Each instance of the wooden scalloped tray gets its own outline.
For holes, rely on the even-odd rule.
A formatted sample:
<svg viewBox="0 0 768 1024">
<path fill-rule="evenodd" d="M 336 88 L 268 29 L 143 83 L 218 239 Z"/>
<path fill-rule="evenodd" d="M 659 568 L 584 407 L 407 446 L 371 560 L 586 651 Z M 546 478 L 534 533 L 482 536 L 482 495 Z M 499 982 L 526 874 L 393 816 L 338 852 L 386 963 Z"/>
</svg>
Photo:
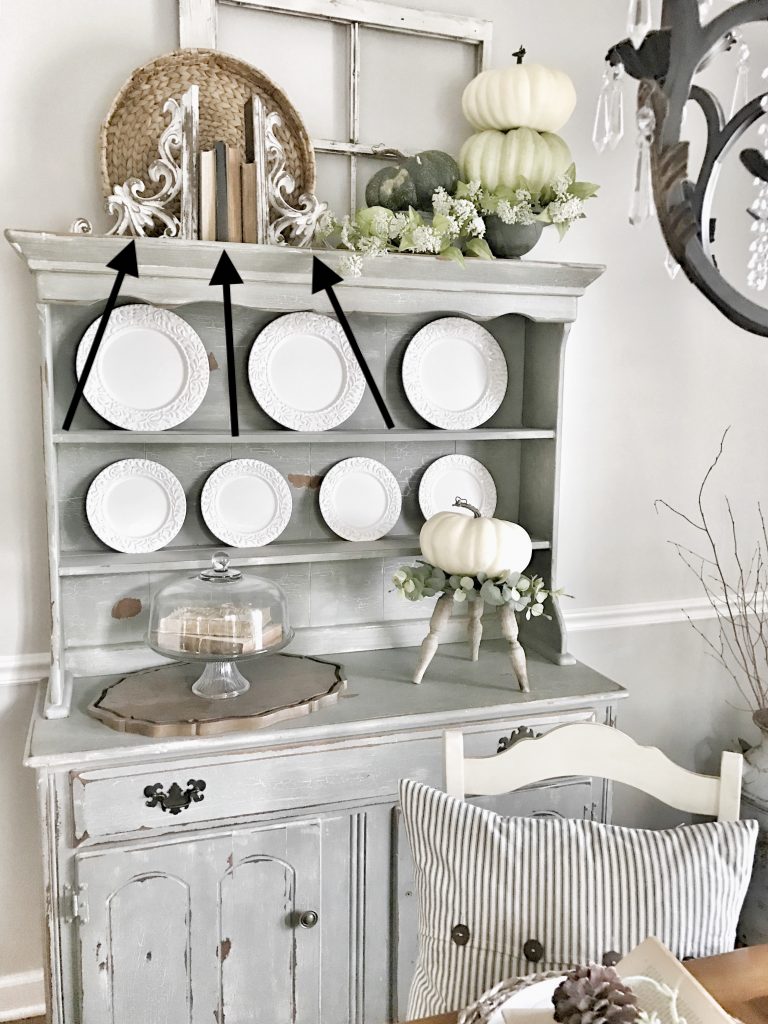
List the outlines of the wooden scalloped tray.
<svg viewBox="0 0 768 1024">
<path fill-rule="evenodd" d="M 347 685 L 341 665 L 312 657 L 279 654 L 261 657 L 238 666 L 251 683 L 251 688 L 239 697 L 223 700 L 204 700 L 191 693 L 191 686 L 202 670 L 201 665 L 187 662 L 170 664 L 129 674 L 107 687 L 88 708 L 88 713 L 116 731 L 152 737 L 207 736 L 235 731 L 265 728 L 285 720 L 301 717 L 337 702 Z"/>
</svg>

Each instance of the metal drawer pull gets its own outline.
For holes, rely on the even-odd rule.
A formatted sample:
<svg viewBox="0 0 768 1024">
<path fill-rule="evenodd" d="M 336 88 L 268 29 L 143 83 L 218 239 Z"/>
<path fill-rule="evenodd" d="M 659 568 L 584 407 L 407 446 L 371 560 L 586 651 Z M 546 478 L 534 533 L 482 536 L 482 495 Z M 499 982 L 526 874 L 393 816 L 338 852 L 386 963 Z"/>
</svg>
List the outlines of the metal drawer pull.
<svg viewBox="0 0 768 1024">
<path fill-rule="evenodd" d="M 169 811 L 172 815 L 176 815 L 190 806 L 192 802 L 201 802 L 204 798 L 203 791 L 207 788 L 204 780 L 194 780 L 190 779 L 187 783 L 187 787 L 184 791 L 176 782 L 172 783 L 167 793 L 162 789 L 162 783 L 157 783 L 144 788 L 144 796 L 147 797 L 146 806 L 151 807 L 160 806 L 163 812 Z"/>
<path fill-rule="evenodd" d="M 319 917 L 318 913 L 312 910 L 304 912 L 300 915 L 299 922 L 302 927 L 309 929 L 314 927 L 318 923 Z"/>
<path fill-rule="evenodd" d="M 521 726 L 512 731 L 509 737 L 503 736 L 499 738 L 498 742 L 497 753 L 501 753 L 522 740 L 539 738 L 540 734 L 525 726 Z"/>
</svg>

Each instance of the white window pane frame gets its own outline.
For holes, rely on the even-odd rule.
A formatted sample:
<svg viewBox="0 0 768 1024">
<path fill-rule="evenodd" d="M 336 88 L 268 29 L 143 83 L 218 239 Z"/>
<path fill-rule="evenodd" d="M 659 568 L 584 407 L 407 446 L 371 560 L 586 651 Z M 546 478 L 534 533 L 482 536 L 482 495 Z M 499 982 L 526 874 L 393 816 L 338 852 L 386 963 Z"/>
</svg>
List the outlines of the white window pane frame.
<svg viewBox="0 0 768 1024">
<path fill-rule="evenodd" d="M 218 7 L 223 5 L 312 19 L 330 21 L 347 26 L 348 74 L 348 137 L 344 139 L 312 139 L 316 152 L 345 156 L 349 165 L 350 213 L 355 211 L 357 190 L 357 160 L 358 156 L 397 157 L 403 155 L 385 144 L 365 145 L 360 143 L 360 84 L 361 62 L 360 27 L 394 33 L 454 42 L 475 47 L 476 74 L 489 66 L 493 23 L 485 20 L 418 10 L 369 0 L 179 0 L 179 35 L 181 47 L 217 48 Z"/>
</svg>

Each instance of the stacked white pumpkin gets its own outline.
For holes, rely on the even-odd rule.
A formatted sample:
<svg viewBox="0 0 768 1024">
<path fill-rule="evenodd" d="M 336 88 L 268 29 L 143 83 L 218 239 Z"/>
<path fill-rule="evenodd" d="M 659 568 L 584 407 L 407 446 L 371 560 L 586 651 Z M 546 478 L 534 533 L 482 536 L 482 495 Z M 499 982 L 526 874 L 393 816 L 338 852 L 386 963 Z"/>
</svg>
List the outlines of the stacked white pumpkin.
<svg viewBox="0 0 768 1024">
<path fill-rule="evenodd" d="M 576 103 L 576 92 L 570 77 L 564 72 L 539 65 L 519 63 L 507 68 L 483 71 L 467 85 L 462 100 L 464 115 L 476 131 L 464 144 L 460 153 L 459 162 L 463 181 L 480 181 L 490 192 L 502 186 L 514 189 L 523 177 L 532 190 L 539 190 L 565 172 L 572 163 L 571 153 L 565 141 L 557 134 L 569 120 Z"/>
</svg>

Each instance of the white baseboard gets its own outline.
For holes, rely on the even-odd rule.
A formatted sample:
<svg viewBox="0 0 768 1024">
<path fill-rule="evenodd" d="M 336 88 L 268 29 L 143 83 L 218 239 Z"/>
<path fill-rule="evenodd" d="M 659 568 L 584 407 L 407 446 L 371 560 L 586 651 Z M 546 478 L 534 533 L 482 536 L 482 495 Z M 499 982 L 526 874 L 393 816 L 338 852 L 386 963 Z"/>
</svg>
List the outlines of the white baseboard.
<svg viewBox="0 0 768 1024">
<path fill-rule="evenodd" d="M 30 1017 L 45 1015 L 45 1003 L 43 970 L 39 969 L 8 975 L 0 975 L 0 1022 L 15 1021 Z"/>
</svg>

